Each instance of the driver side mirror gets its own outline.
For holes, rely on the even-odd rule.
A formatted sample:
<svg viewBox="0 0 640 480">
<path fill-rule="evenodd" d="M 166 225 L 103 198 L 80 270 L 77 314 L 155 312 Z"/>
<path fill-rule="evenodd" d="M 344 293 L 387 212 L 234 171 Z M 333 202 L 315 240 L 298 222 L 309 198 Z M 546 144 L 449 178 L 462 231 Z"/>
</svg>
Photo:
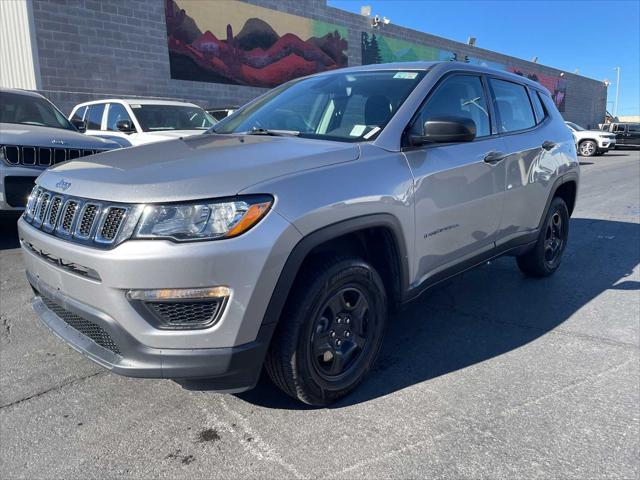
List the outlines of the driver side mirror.
<svg viewBox="0 0 640 480">
<path fill-rule="evenodd" d="M 116 127 L 120 132 L 127 133 L 132 133 L 136 130 L 135 129 L 131 121 L 129 120 L 120 120 L 116 123 Z"/>
<path fill-rule="evenodd" d="M 72 120 L 71 122 L 80 133 L 82 133 L 86 132 L 87 126 L 86 122 L 85 122 L 82 120 Z"/>
<path fill-rule="evenodd" d="M 471 142 L 476 136 L 476 126 L 474 121 L 468 118 L 462 117 L 449 116 L 445 117 L 432 117 L 425 122 L 422 135 L 410 134 L 409 139 L 411 146 L 418 146 L 431 143 L 448 143 Z"/>
</svg>

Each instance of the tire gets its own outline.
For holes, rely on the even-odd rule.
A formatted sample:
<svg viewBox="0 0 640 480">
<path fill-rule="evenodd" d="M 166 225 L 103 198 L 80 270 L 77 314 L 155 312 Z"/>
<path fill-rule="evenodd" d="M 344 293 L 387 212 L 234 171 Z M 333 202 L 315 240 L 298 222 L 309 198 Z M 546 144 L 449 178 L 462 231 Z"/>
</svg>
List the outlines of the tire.
<svg viewBox="0 0 640 480">
<path fill-rule="evenodd" d="M 569 216 L 567 206 L 563 199 L 559 197 L 553 198 L 539 234 L 538 239 L 535 245 L 531 250 L 524 254 L 516 257 L 517 264 L 519 268 L 525 275 L 533 277 L 546 277 L 552 274 L 559 268 L 567 242 L 569 230 Z"/>
<path fill-rule="evenodd" d="M 585 140 L 579 143 L 578 150 L 580 156 L 590 157 L 595 156 L 598 150 L 597 145 L 594 141 L 590 140 Z"/>
<path fill-rule="evenodd" d="M 284 308 L 265 361 L 265 367 L 271 379 L 279 388 L 292 397 L 313 406 L 325 406 L 347 395 L 362 381 L 373 365 L 379 353 L 387 321 L 387 297 L 383 283 L 379 275 L 372 266 L 360 259 L 349 257 L 322 257 L 307 266 L 298 278 Z"/>
</svg>

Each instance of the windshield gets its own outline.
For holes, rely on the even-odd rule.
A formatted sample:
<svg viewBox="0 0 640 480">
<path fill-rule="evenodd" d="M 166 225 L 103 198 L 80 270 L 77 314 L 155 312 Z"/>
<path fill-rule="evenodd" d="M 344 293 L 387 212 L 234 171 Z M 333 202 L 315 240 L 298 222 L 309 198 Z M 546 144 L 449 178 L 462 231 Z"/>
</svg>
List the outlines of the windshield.
<svg viewBox="0 0 640 480">
<path fill-rule="evenodd" d="M 572 122 L 566 122 L 566 124 L 570 126 L 573 129 L 577 131 L 585 131 L 586 129 Z"/>
<path fill-rule="evenodd" d="M 15 93 L 4 92 L 0 92 L 0 122 L 5 123 L 19 124 L 40 126 L 72 130 L 77 131 L 66 118 L 48 101 L 40 97 Z"/>
<path fill-rule="evenodd" d="M 143 131 L 148 132 L 174 130 L 205 130 L 214 125 L 215 120 L 200 107 L 192 106 L 149 104 L 132 104 L 130 105 Z"/>
<path fill-rule="evenodd" d="M 371 140 L 382 130 L 426 72 L 393 70 L 383 71 L 332 73 L 291 82 L 275 89 L 254 103 L 224 119 L 211 130 L 216 133 L 234 133 L 270 130 L 295 132 L 302 137 L 348 141 Z"/>
</svg>

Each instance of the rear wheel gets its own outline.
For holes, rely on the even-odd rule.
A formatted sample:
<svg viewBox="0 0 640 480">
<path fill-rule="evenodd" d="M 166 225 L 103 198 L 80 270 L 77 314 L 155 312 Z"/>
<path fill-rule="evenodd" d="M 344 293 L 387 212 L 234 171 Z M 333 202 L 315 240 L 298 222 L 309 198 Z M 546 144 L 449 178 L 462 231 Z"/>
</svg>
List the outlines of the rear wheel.
<svg viewBox="0 0 640 480">
<path fill-rule="evenodd" d="M 523 273 L 529 276 L 536 277 L 543 277 L 551 275 L 559 268 L 564 251 L 567 243 L 569 224 L 569 216 L 567 206 L 563 199 L 559 197 L 555 197 L 552 201 L 535 246 L 528 252 L 516 258 L 518 266 Z"/>
<path fill-rule="evenodd" d="M 580 143 L 578 149 L 579 154 L 582 156 L 590 157 L 595 155 L 597 152 L 597 146 L 595 142 L 590 140 L 585 140 Z"/>
<path fill-rule="evenodd" d="M 307 267 L 299 278 L 288 301 L 275 333 L 265 364 L 266 369 L 273 382 L 287 394 L 310 405 L 321 406 L 329 404 L 346 395 L 358 385 L 369 371 L 379 352 L 387 320 L 387 300 L 383 282 L 374 268 L 364 261 L 355 258 L 333 257 L 317 261 Z"/>
</svg>

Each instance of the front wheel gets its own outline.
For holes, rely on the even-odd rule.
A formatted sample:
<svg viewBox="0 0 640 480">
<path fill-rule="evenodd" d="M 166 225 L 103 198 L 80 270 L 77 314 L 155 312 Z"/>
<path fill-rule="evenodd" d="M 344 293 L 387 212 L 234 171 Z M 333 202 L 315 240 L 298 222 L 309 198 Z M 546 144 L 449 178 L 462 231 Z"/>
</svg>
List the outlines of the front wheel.
<svg viewBox="0 0 640 480">
<path fill-rule="evenodd" d="M 591 157 L 597 154 L 597 146 L 595 142 L 590 140 L 586 140 L 579 143 L 578 151 L 581 156 Z"/>
<path fill-rule="evenodd" d="M 516 258 L 518 267 L 524 274 L 534 277 L 545 277 L 551 275 L 559 268 L 564 251 L 567 243 L 569 227 L 569 216 L 567 206 L 563 199 L 559 197 L 555 197 L 552 201 L 535 246 L 528 252 Z"/>
<path fill-rule="evenodd" d="M 383 282 L 374 268 L 366 262 L 356 258 L 330 257 L 320 259 L 308 265 L 297 280 L 275 332 L 265 364 L 266 369 L 273 382 L 287 394 L 305 403 L 316 406 L 327 405 L 348 394 L 361 382 L 372 366 L 379 352 L 387 320 L 387 299 Z"/>
</svg>

